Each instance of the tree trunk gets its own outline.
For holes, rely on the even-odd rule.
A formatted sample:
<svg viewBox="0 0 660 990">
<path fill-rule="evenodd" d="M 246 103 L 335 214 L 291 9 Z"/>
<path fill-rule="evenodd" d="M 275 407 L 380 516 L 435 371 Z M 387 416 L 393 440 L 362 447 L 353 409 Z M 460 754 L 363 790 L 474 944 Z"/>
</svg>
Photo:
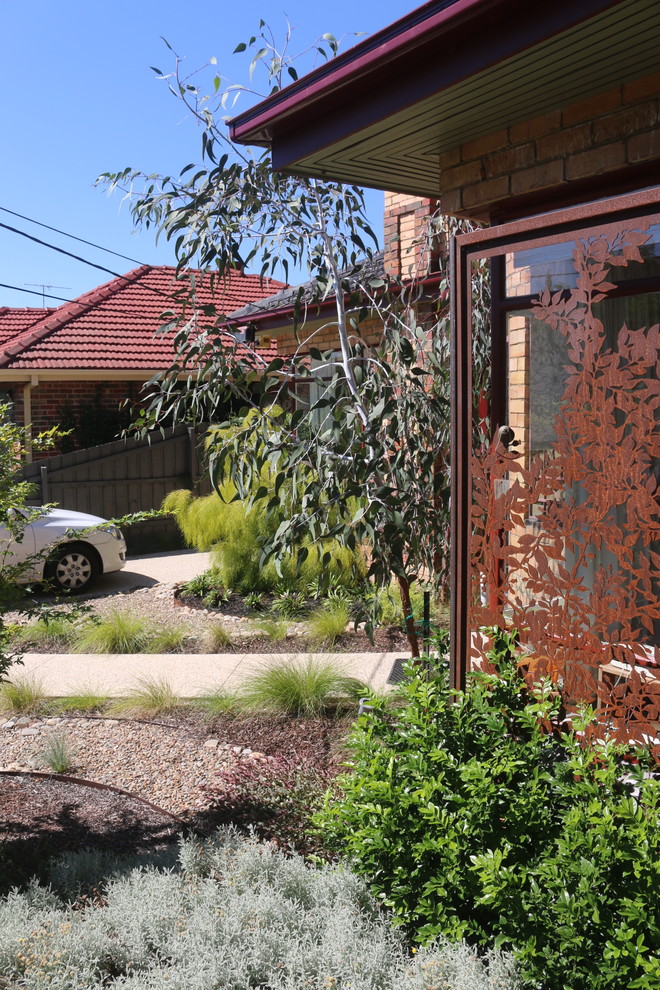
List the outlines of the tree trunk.
<svg viewBox="0 0 660 990">
<path fill-rule="evenodd" d="M 410 585 L 407 579 L 398 575 L 398 581 L 402 605 L 404 613 L 406 633 L 409 642 L 411 654 L 411 658 L 418 658 L 420 654 L 418 638 L 415 630 L 415 626 L 410 597 Z"/>
</svg>

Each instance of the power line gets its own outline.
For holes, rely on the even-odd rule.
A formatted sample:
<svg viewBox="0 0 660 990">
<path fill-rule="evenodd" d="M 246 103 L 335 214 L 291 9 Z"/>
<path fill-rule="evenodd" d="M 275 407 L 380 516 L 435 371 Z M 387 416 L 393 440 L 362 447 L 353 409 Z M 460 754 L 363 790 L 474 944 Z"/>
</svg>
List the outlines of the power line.
<svg viewBox="0 0 660 990">
<path fill-rule="evenodd" d="M 127 278 L 127 276 L 116 272 L 106 267 L 90 261 L 86 259 L 40 239 L 21 230 L 0 222 L 0 228 L 10 231 L 48 248 L 82 263 L 111 275 L 114 277 L 131 284 L 133 280 Z M 145 283 L 144 288 L 172 302 L 173 296 Z"/>
<path fill-rule="evenodd" d="M 49 298 L 64 302 L 70 302 L 72 300 L 57 296 L 47 293 L 37 292 L 28 289 L 22 288 L 7 284 L 0 283 L 0 288 L 5 288 L 20 292 L 41 296 L 45 296 Z"/>
<path fill-rule="evenodd" d="M 39 226 L 95 248 L 138 265 L 144 264 L 138 260 L 106 248 L 88 240 L 76 236 L 16 212 L 0 206 L 0 211 L 4 212 Z"/>
</svg>

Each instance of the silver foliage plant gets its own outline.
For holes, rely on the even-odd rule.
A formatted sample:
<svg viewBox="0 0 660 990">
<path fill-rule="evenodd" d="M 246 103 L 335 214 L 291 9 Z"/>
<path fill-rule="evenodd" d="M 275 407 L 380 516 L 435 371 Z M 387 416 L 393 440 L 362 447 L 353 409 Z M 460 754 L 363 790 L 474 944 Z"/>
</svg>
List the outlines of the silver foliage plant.
<svg viewBox="0 0 660 990">
<path fill-rule="evenodd" d="M 99 857 L 92 853 L 69 854 L 55 863 L 50 889 L 34 883 L 24 892 L 14 891 L 0 902 L 0 986 L 20 986 L 29 990 L 93 990 L 98 987 L 183 990 L 341 990 L 513 990 L 517 987 L 512 959 L 497 953 L 481 959 L 466 944 L 436 944 L 411 956 L 399 932 L 393 930 L 361 879 L 340 867 L 309 868 L 300 856 L 287 857 L 270 846 L 225 830 L 210 840 L 183 840 L 176 866 L 135 865 L 135 858 Z M 66 902 L 72 891 L 99 884 L 99 867 L 109 876 L 102 898 Z"/>
</svg>

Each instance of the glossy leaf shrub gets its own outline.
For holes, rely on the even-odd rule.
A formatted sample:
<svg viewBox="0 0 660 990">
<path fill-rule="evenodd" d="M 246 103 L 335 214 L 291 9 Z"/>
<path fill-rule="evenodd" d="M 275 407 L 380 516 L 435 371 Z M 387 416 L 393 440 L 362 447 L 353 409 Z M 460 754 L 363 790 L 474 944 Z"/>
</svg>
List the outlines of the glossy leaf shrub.
<svg viewBox="0 0 660 990">
<path fill-rule="evenodd" d="M 501 633 L 496 639 L 490 672 L 475 675 L 466 694 L 454 696 L 441 660 L 426 679 L 423 672 L 412 674 L 394 705 L 375 702 L 372 712 L 360 718 L 351 740 L 352 768 L 339 782 L 339 797 L 329 801 L 316 819 L 325 841 L 369 880 L 372 889 L 417 942 L 426 943 L 439 936 L 516 950 L 527 985 L 552 990 L 594 988 L 651 990 L 660 984 L 660 817 L 660 781 L 644 769 L 652 765 L 647 754 L 638 750 L 636 763 L 629 763 L 613 743 L 585 744 L 583 734 L 559 728 L 559 700 L 548 693 L 528 694 L 513 657 L 513 638 Z"/>
</svg>

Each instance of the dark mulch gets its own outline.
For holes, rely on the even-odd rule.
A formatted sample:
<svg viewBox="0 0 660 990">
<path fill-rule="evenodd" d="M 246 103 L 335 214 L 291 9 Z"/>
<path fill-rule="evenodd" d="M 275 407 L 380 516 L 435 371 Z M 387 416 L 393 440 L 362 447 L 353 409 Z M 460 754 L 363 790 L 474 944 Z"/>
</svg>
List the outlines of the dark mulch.
<svg viewBox="0 0 660 990">
<path fill-rule="evenodd" d="M 185 826 L 169 815 L 127 795 L 48 778 L 0 775 L 0 894 L 27 881 L 33 874 L 44 878 L 47 859 L 64 852 L 91 847 L 126 853 L 163 849 L 184 831 L 208 834 L 220 825 L 233 824 L 244 830 L 255 824 L 259 835 L 279 842 L 284 848 L 299 847 L 307 809 L 283 794 L 278 774 L 302 766 L 318 792 L 339 770 L 346 755 L 344 743 L 355 714 L 312 718 L 296 718 L 264 714 L 248 717 L 221 715 L 203 727 L 222 742 L 264 753 L 271 760 L 253 766 L 260 781 L 267 779 L 265 798 L 263 785 L 256 796 L 248 780 L 242 782 L 238 800 L 214 802 L 214 792 L 207 792 L 208 804 L 187 817 Z M 173 734 L 197 732 L 202 728 L 199 714 L 189 710 L 166 720 Z M 272 768 L 276 781 L 273 789 L 268 781 Z M 271 801 L 271 792 L 280 796 Z"/>
<path fill-rule="evenodd" d="M 43 869 L 47 860 L 66 851 L 74 851 L 88 847 L 128 854 L 160 850 L 174 841 L 184 830 L 183 824 L 165 812 L 127 795 L 51 778 L 42 778 L 20 775 L 0 775 L 0 893 L 23 883 L 33 875 L 43 877 Z"/>
</svg>

